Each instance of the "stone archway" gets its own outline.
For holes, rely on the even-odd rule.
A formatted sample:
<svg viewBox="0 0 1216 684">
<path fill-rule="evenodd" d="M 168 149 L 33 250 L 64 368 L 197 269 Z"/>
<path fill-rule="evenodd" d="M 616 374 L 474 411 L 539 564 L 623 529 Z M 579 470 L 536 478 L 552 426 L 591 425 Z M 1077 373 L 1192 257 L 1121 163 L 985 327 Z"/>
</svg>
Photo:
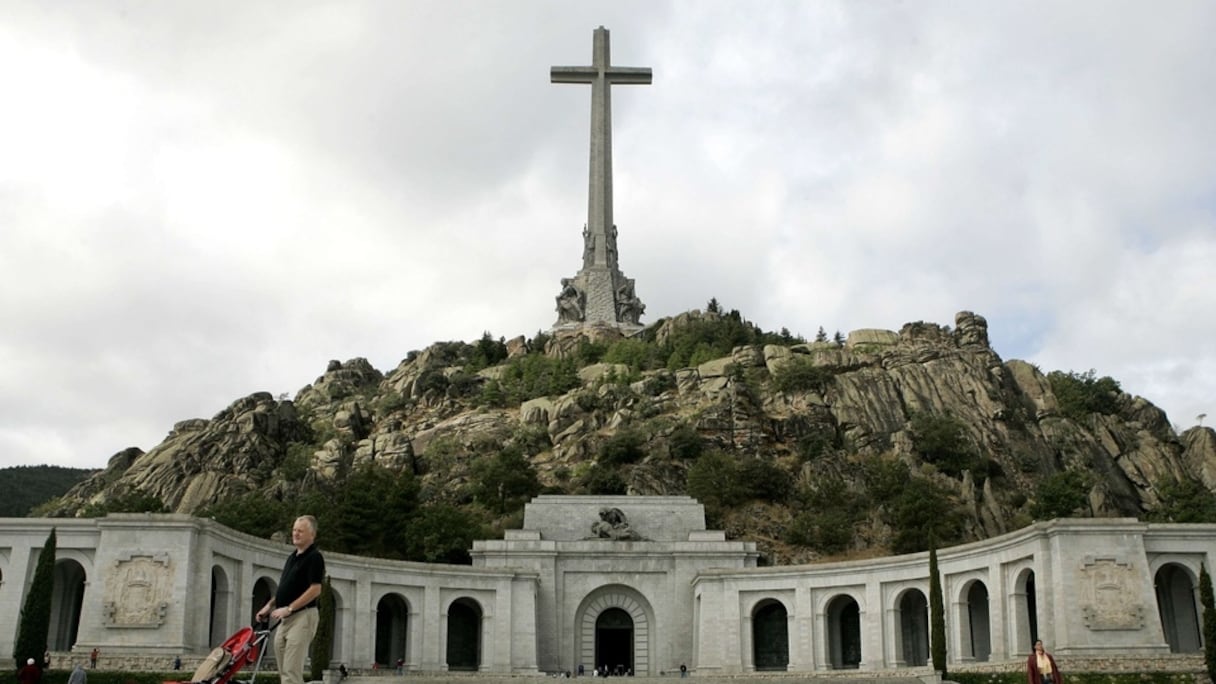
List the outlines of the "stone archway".
<svg viewBox="0 0 1216 684">
<path fill-rule="evenodd" d="M 464 597 L 454 601 L 449 605 L 447 613 L 446 667 L 448 671 L 478 671 L 481 663 L 481 633 L 483 614 L 481 606 L 473 598 Z"/>
<path fill-rule="evenodd" d="M 754 669 L 758 671 L 787 671 L 789 662 L 788 612 L 784 604 L 777 600 L 769 599 L 759 603 L 753 611 L 752 618 L 752 644 Z"/>
<path fill-rule="evenodd" d="M 394 668 L 399 659 L 404 665 L 407 654 L 408 617 L 409 611 L 407 602 L 400 594 L 390 593 L 382 597 L 377 604 L 375 616 L 376 628 L 375 634 L 374 661 L 385 667 Z"/>
<path fill-rule="evenodd" d="M 897 602 L 899 630 L 897 634 L 898 644 L 898 656 L 903 665 L 915 667 L 928 665 L 930 631 L 927 600 L 923 592 L 915 588 L 904 591 Z"/>
<path fill-rule="evenodd" d="M 213 565 L 211 573 L 209 616 L 208 645 L 221 644 L 232 630 L 228 619 L 230 597 L 231 593 L 227 574 L 221 566 Z"/>
<path fill-rule="evenodd" d="M 1199 627 L 1199 612 L 1196 606 L 1195 585 L 1187 568 L 1174 563 L 1167 563 L 1157 571 L 1154 581 L 1159 614 L 1165 638 L 1172 653 L 1187 653 L 1201 651 L 1203 647 Z"/>
<path fill-rule="evenodd" d="M 1018 573 L 1015 578 L 1011 604 L 1013 617 L 1011 647 L 1014 654 L 1030 653 L 1034 642 L 1038 639 L 1037 601 L 1035 575 L 1033 569 L 1027 568 Z"/>
<path fill-rule="evenodd" d="M 635 590 L 621 584 L 598 589 L 585 598 L 575 614 L 576 637 L 575 648 L 575 662 L 593 668 L 597 663 L 597 646 L 605 643 L 597 640 L 602 636 L 606 639 L 621 638 L 621 634 L 600 633 L 601 628 L 623 630 L 626 617 L 632 626 L 631 662 L 634 674 L 641 676 L 656 674 L 651 671 L 651 626 L 653 622 L 651 605 Z M 606 614 L 606 622 L 601 625 L 600 616 Z M 610 668 L 615 667 L 616 663 L 609 663 Z"/>
<path fill-rule="evenodd" d="M 76 643 L 86 580 L 84 568 L 77 561 L 70 559 L 56 561 L 53 572 L 53 588 L 50 627 L 48 637 L 49 650 L 68 651 Z"/>
<path fill-rule="evenodd" d="M 963 590 L 964 601 L 960 613 L 961 623 L 959 629 L 963 647 L 963 659 L 984 662 L 988 661 L 991 653 L 991 640 L 989 602 L 989 593 L 984 582 L 977 579 L 966 584 Z"/>
<path fill-rule="evenodd" d="M 271 579 L 267 577 L 260 577 L 254 584 L 252 594 L 249 619 L 251 624 L 254 622 L 257 612 L 273 598 L 277 590 L 277 584 Z"/>
<path fill-rule="evenodd" d="M 852 596 L 840 595 L 832 599 L 827 605 L 826 615 L 827 623 L 827 642 L 829 659 L 832 669 L 859 669 L 862 658 L 862 647 L 860 623 L 860 606 Z"/>
</svg>

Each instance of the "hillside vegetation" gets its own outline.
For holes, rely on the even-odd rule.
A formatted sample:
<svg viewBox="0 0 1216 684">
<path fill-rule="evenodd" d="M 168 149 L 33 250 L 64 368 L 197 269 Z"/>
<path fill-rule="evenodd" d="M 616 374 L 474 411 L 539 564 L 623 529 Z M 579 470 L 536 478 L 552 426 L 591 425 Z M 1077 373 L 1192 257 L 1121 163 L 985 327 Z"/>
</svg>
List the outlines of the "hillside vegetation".
<svg viewBox="0 0 1216 684">
<path fill-rule="evenodd" d="M 21 466 L 0 469 L 0 491 L 7 493 L 0 501 L 0 517 L 24 517 L 36 506 L 64 494 L 87 477 L 97 472 L 96 470 L 70 468 L 47 465 Z"/>
<path fill-rule="evenodd" d="M 107 468 L 40 509 L 47 516 L 102 515 L 109 511 L 164 510 L 204 515 L 260 537 L 283 533 L 301 511 L 318 515 L 326 549 L 427 561 L 465 562 L 472 541 L 521 525 L 523 505 L 536 494 L 689 494 L 704 503 L 710 525 L 758 542 L 767 563 L 787 563 L 924 550 L 932 533 L 942 546 L 1007 532 L 1039 519 L 1067 516 L 1127 516 L 1159 521 L 1216 521 L 1216 432 L 1198 426 L 1178 435 L 1160 409 L 1091 371 L 1042 371 L 1022 361 L 1003 361 L 989 346 L 985 319 L 962 311 L 950 327 L 916 321 L 898 331 L 860 330 L 807 342 L 786 332 L 765 332 L 713 301 L 706 309 L 659 321 L 631 339 L 601 328 L 573 334 L 438 343 L 407 356 L 392 372 L 379 372 L 364 359 L 336 362 L 289 400 L 260 392 L 238 400 L 212 418 L 179 421 L 164 442 L 147 452 L 132 448 L 113 456 Z"/>
</svg>

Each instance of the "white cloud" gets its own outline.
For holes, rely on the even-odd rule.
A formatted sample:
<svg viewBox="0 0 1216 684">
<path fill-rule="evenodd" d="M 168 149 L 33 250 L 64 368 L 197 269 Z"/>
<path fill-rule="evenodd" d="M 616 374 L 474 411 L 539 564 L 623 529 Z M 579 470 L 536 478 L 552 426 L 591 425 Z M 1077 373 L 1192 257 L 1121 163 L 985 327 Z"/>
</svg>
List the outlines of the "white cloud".
<svg viewBox="0 0 1216 684">
<path fill-rule="evenodd" d="M 109 0 L 63 8 L 17 2 L 0 9 L 0 77 L 8 86 L 0 126 L 0 257 L 0 465 L 49 461 L 96 467 L 125 445 L 153 446 L 178 419 L 210 415 L 251 391 L 293 392 L 320 374 L 327 359 L 365 356 L 383 370 L 435 340 L 533 333 L 552 324 L 558 279 L 578 270 L 586 202 L 588 89 L 547 83 L 550 65 L 588 63 L 594 26 L 610 27 L 614 63 L 654 68 L 653 85 L 614 89 L 615 203 L 623 271 L 635 280 L 650 321 L 718 299 L 767 327 L 806 334 L 925 320 L 951 324 L 956 310 L 985 314 L 997 353 L 1053 369 L 1096 370 L 1160 405 L 1182 426 L 1209 409 L 1216 386 L 1214 295 L 1206 277 L 1216 249 L 1216 42 L 1216 9 L 1209 3 L 934 4 L 627 2 L 610 5 L 332 2 L 228 4 L 223 12 L 180 2 L 135 5 Z"/>
</svg>

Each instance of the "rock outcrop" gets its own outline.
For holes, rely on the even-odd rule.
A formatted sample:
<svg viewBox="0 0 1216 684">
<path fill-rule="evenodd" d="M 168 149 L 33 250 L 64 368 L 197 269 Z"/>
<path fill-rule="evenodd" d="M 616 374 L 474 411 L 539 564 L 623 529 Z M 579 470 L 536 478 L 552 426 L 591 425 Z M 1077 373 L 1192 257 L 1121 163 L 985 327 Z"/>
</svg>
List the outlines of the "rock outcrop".
<svg viewBox="0 0 1216 684">
<path fill-rule="evenodd" d="M 801 484 L 830 476 L 848 483 L 858 459 L 880 456 L 950 487 L 967 514 L 966 536 L 979 539 L 1026 524 L 1040 483 L 1065 469 L 1087 474 L 1088 503 L 1077 515 L 1142 516 L 1160 503 L 1153 485 L 1167 479 L 1196 479 L 1216 490 L 1216 432 L 1199 426 L 1177 436 L 1163 412 L 1141 397 L 1118 395 L 1114 413 L 1065 416 L 1046 376 L 1029 362 L 1003 361 L 989 345 L 986 320 L 962 311 L 953 328 L 925 322 L 908 323 L 899 331 L 866 329 L 851 332 L 844 343 L 741 346 L 725 357 L 700 361 L 693 367 L 638 372 L 619 362 L 586 366 L 577 372 L 577 386 L 560 393 L 487 407 L 483 390 L 504 378 L 508 364 L 529 354 L 531 341 L 512 339 L 500 364 L 470 373 L 461 343 L 439 343 L 411 355 L 385 375 L 362 359 L 330 363 L 324 374 L 286 401 L 260 392 L 238 400 L 210 419 L 177 422 L 163 442 L 146 453 L 132 448 L 113 456 L 107 468 L 47 508 L 50 514 L 71 516 L 134 490 L 157 497 L 175 512 L 192 513 L 210 504 L 249 492 L 282 497 L 284 480 L 339 483 L 351 468 L 367 463 L 414 471 L 428 496 L 466 502 L 470 462 L 511 442 L 522 442 L 545 487 L 574 494 L 605 440 L 627 429 L 643 435 L 645 457 L 618 468 L 630 494 L 686 493 L 688 433 L 709 449 L 775 462 Z M 967 439 L 982 457 L 983 472 L 941 473 L 916 450 L 911 419 L 921 413 L 952 416 L 964 425 Z M 785 504 L 755 503 L 750 521 L 724 520 L 723 525 L 755 538 L 775 540 L 797 511 Z M 658 322 L 641 336 L 660 345 L 682 327 L 719 319 L 720 314 L 693 312 Z M 781 391 L 773 380 L 793 364 L 808 364 L 822 373 L 817 386 Z M 878 515 L 868 528 L 858 532 L 856 547 L 882 546 L 890 537 Z M 570 358 L 580 347 L 577 338 L 550 338 L 545 351 L 551 358 Z M 776 540 L 765 548 L 778 560 L 806 560 L 795 550 L 778 552 Z M 607 336 L 590 341 L 607 345 L 620 338 Z"/>
</svg>

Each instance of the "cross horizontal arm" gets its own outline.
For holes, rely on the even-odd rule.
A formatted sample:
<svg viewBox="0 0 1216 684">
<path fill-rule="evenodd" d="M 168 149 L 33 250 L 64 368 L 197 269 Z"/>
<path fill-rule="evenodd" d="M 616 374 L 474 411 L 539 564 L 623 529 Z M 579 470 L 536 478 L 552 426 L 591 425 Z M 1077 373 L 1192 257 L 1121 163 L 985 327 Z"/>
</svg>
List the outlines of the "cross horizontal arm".
<svg viewBox="0 0 1216 684">
<path fill-rule="evenodd" d="M 595 67 L 556 66 L 551 68 L 551 83 L 592 83 L 599 75 L 599 70 Z M 612 67 L 603 71 L 609 83 L 616 84 L 650 84 L 652 80 L 652 70 L 648 68 L 618 67 Z"/>
<path fill-rule="evenodd" d="M 598 75 L 598 70 L 594 67 L 555 66 L 551 68 L 551 83 L 589 83 L 595 80 Z"/>
</svg>

